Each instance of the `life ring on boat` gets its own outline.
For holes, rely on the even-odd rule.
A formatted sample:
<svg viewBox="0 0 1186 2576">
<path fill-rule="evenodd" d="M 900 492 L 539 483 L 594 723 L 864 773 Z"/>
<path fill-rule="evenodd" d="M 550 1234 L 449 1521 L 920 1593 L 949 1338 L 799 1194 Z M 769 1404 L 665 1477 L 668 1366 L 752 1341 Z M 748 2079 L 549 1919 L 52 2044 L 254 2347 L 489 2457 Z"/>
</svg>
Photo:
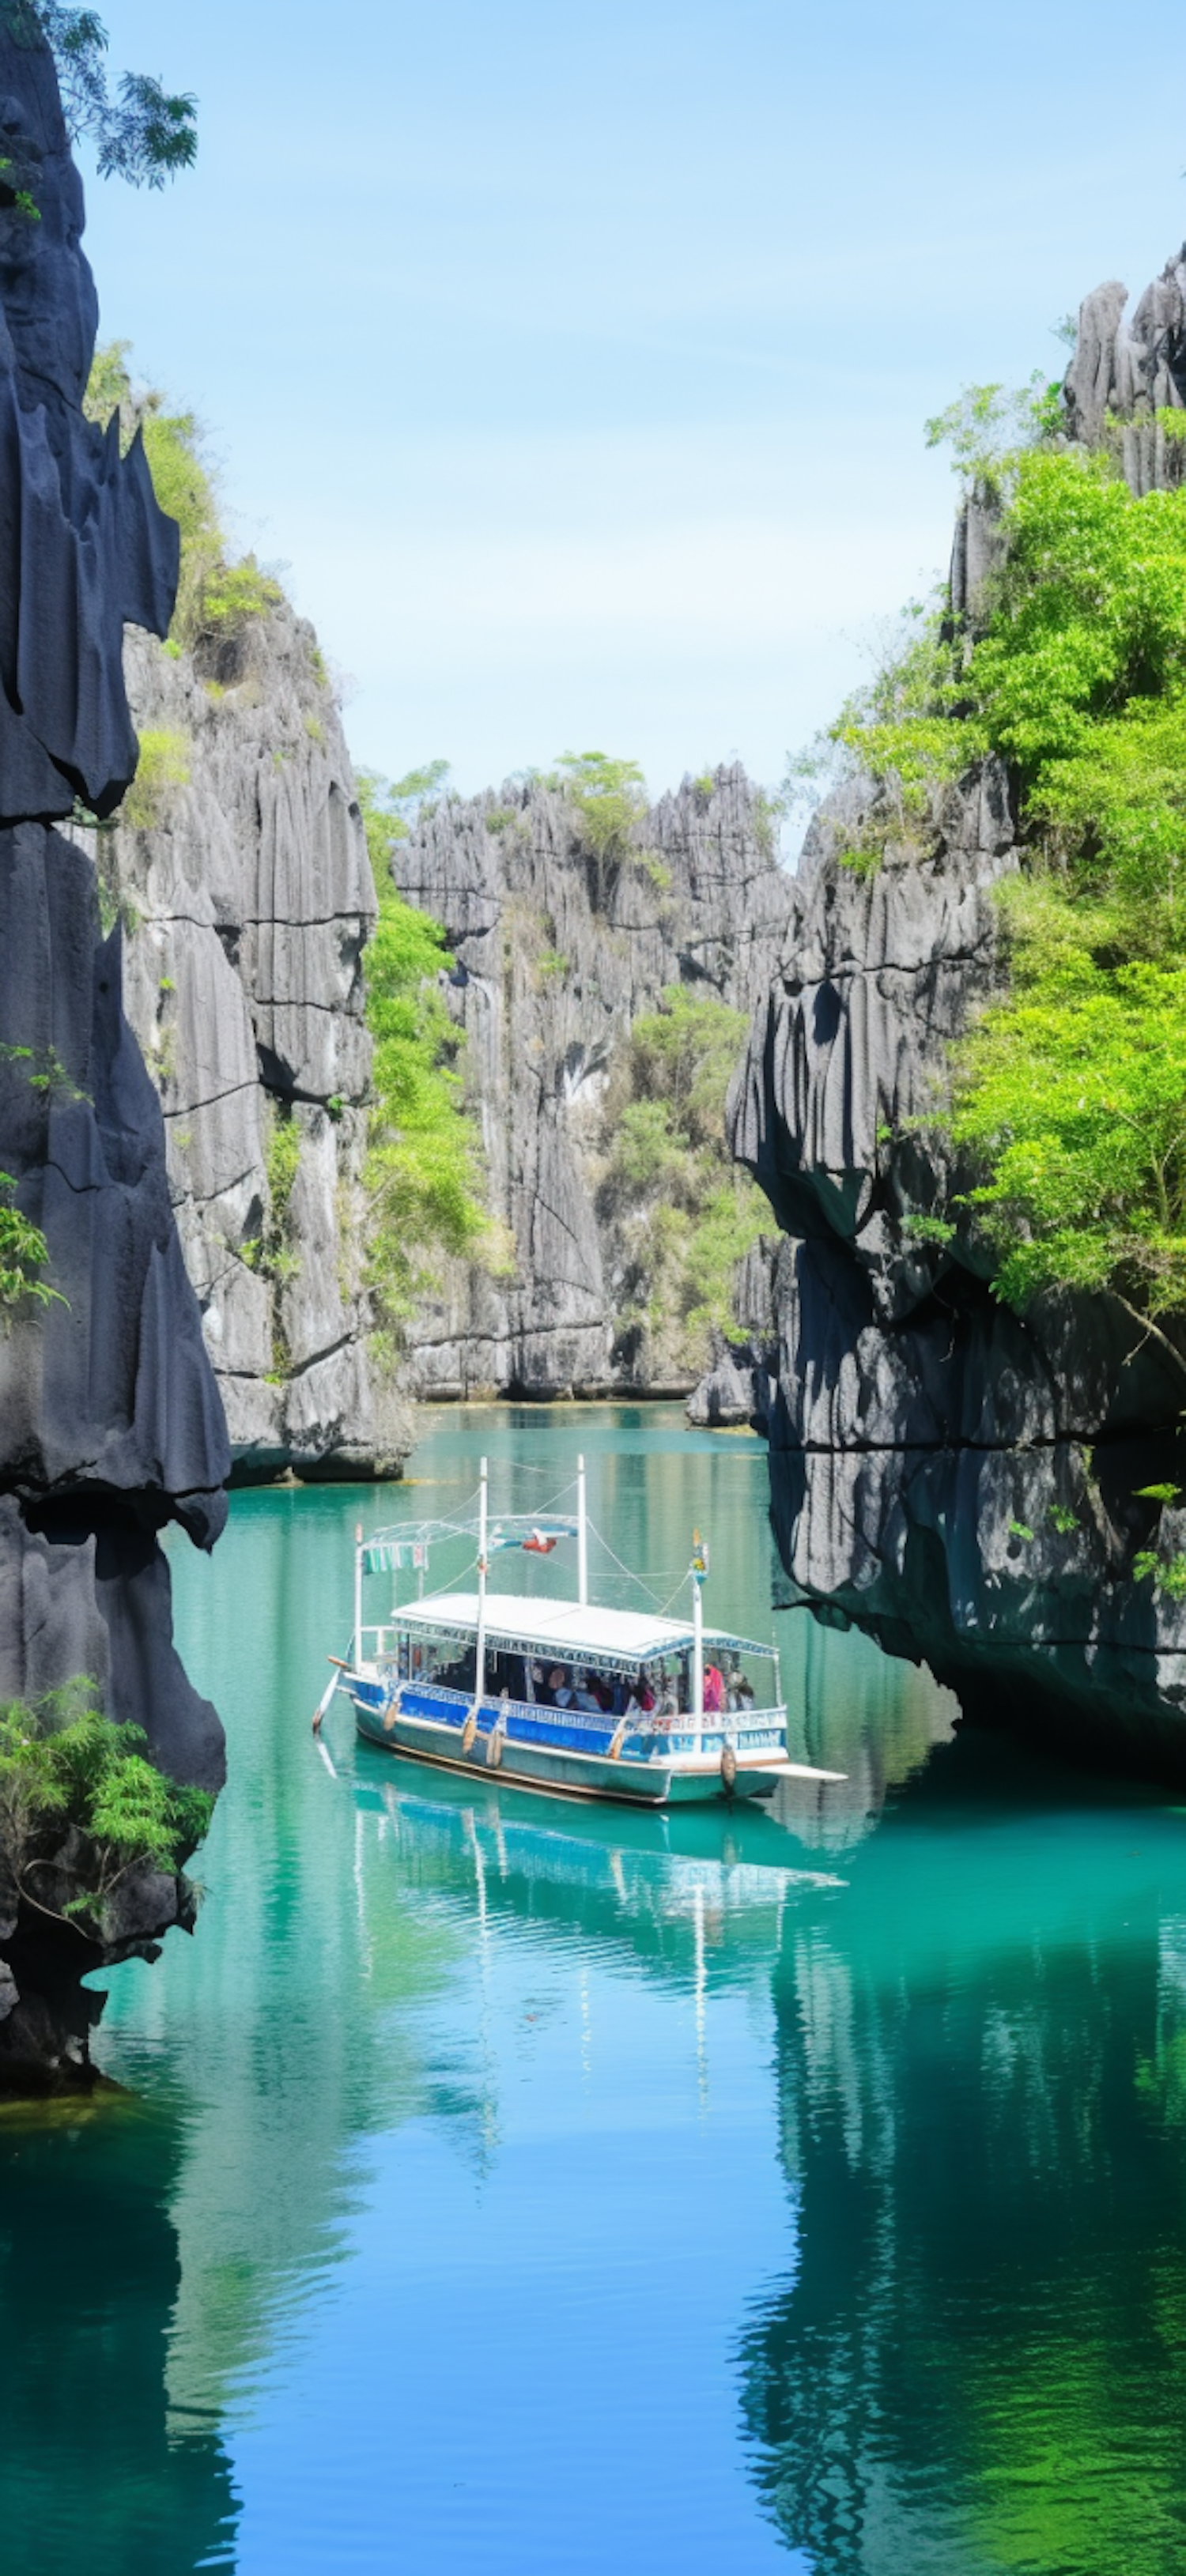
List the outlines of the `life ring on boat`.
<svg viewBox="0 0 1186 2576">
<path fill-rule="evenodd" d="M 734 1746 L 727 1741 L 722 1748 L 720 1759 L 720 1773 L 726 1793 L 731 1795 L 734 1789 L 737 1775 L 737 1755 Z"/>
</svg>

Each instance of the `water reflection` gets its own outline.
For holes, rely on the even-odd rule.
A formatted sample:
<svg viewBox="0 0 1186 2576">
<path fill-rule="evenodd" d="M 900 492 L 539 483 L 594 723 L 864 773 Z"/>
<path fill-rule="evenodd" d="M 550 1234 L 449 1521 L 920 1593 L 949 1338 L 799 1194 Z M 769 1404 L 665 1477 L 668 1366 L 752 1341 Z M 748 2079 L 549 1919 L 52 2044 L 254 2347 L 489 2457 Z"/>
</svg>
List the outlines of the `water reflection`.
<svg viewBox="0 0 1186 2576">
<path fill-rule="evenodd" d="M 231 2564 L 235 2499 L 215 2416 L 168 2408 L 161 2359 L 179 2279 L 178 2241 L 167 2210 L 183 2147 L 176 2119 L 110 2098 L 29 2115 L 8 2110 L 0 2121 L 0 2297 L 5 2351 L 4 2398 L 0 2414 L 0 2518 L 5 2576 L 50 2576 L 82 2564 L 96 2576 L 161 2576 L 161 2571 Z"/>
<path fill-rule="evenodd" d="M 1110 2566 L 1157 2576 L 1180 2557 L 1186 2506 L 1186 2293 L 1181 2266 L 1186 1995 L 1181 1815 L 1109 1785 L 1098 1792 L 1025 1763 L 1013 1748 L 965 1735 L 906 1792 L 852 1869 L 846 1902 L 823 1925 L 786 1922 L 774 1980 L 783 2156 L 798 2210 L 801 2255 L 793 2283 L 764 2303 L 742 2341 L 744 2414 L 760 2446 L 759 2487 L 788 2542 L 805 2547 L 832 2576 L 899 2576 L 907 2568 L 951 2576 L 1095 2576 Z"/>
</svg>

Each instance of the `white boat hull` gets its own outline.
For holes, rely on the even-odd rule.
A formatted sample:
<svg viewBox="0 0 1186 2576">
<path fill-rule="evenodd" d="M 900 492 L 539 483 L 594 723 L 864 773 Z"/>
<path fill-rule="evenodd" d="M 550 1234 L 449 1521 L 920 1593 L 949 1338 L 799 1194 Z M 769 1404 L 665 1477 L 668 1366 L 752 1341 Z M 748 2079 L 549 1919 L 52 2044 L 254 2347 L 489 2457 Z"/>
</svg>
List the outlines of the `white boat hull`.
<svg viewBox="0 0 1186 2576">
<path fill-rule="evenodd" d="M 385 1749 L 453 1771 L 493 1773 L 516 1785 L 571 1797 L 605 1800 L 650 1808 L 728 1799 L 769 1797 L 780 1779 L 795 1777 L 823 1780 L 840 1777 L 790 1763 L 778 1742 L 757 1749 L 731 1744 L 732 1762 L 725 1760 L 727 1720 L 700 1751 L 667 1751 L 659 1739 L 649 1739 L 645 1756 L 625 1745 L 616 1758 L 607 1751 L 582 1751 L 555 1744 L 525 1741 L 499 1725 L 497 1707 L 483 1702 L 475 1728 L 464 1728 L 464 1707 L 444 1719 L 402 1707 L 398 1696 L 388 1696 L 379 1677 L 351 1671 L 343 1676 L 343 1684 L 354 1705 L 358 1730 L 364 1739 Z M 539 1711 L 541 1728 L 547 1712 Z"/>
</svg>

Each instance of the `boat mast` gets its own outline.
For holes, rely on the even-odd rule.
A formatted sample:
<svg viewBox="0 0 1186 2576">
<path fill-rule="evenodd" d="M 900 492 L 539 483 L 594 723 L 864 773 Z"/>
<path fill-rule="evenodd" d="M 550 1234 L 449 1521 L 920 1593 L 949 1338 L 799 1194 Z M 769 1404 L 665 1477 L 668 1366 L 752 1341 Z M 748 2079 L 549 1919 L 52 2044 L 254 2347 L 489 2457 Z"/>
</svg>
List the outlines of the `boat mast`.
<svg viewBox="0 0 1186 2576">
<path fill-rule="evenodd" d="M 484 1456 L 480 1462 L 478 1576 L 478 1612 L 475 1675 L 475 1709 L 479 1706 L 484 1695 L 485 1679 L 485 1633 L 486 1611 L 488 1483 L 488 1461 Z"/>
<path fill-rule="evenodd" d="M 360 1664 L 362 1653 L 362 1595 L 363 1573 L 363 1525 L 358 1521 L 355 1528 L 354 1594 L 354 1628 L 352 1652 L 352 1661 L 356 1667 Z"/>
<path fill-rule="evenodd" d="M 577 1534 L 578 1546 L 578 1601 L 580 1606 L 586 1606 L 588 1599 L 588 1558 L 585 1460 L 583 1454 L 578 1456 L 577 1466 L 578 1526 Z"/>
<path fill-rule="evenodd" d="M 703 1622 L 702 1589 L 706 1570 L 698 1531 L 693 1532 L 692 1580 L 693 1586 L 693 1634 L 692 1711 L 695 1723 L 695 1752 L 700 1753 L 703 1749 L 704 1683 Z"/>
</svg>

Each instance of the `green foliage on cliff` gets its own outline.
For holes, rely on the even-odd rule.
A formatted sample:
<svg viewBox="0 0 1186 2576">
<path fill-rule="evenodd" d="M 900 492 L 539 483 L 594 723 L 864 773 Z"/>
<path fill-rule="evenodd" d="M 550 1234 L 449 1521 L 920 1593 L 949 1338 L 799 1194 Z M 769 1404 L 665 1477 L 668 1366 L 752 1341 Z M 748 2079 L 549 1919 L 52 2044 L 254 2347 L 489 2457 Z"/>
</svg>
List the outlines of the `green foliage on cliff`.
<svg viewBox="0 0 1186 2576">
<path fill-rule="evenodd" d="M 113 97 L 108 85 L 106 61 L 109 35 L 96 11 L 61 0 L 0 0 L 0 22 L 18 45 L 33 45 L 45 39 L 54 57 L 67 130 L 73 142 L 85 135 L 95 143 L 100 176 L 120 176 L 132 185 L 162 188 L 166 179 L 193 165 L 197 154 L 196 99 L 190 93 L 168 94 L 159 78 L 143 74 L 122 74 Z M 39 210 L 32 203 L 24 209 L 39 220 Z"/>
<path fill-rule="evenodd" d="M 12 1310 L 27 1299 L 42 1306 L 55 1302 L 67 1303 L 59 1292 L 38 1276 L 49 1259 L 47 1239 L 42 1231 L 28 1220 L 14 1203 L 17 1182 L 10 1174 L 0 1171 L 0 1304 L 6 1323 Z"/>
<path fill-rule="evenodd" d="M 127 1874 L 141 1867 L 174 1872 L 207 1833 L 215 1804 L 211 1795 L 173 1782 L 144 1757 L 145 1736 L 139 1727 L 115 1724 L 93 1706 L 94 1685 L 82 1677 L 33 1705 L 19 1699 L 0 1706 L 0 1854 L 21 1896 L 39 1911 L 75 1920 L 95 1937 L 102 1937 L 104 1909 Z M 65 1875 L 75 1883 L 75 1894 L 59 1902 L 63 1872 L 55 1859 L 69 1835 L 70 1843 Z"/>
<path fill-rule="evenodd" d="M 705 1364 L 710 1327 L 730 1327 L 735 1266 L 768 1221 L 767 1203 L 751 1179 L 731 1162 L 724 1137 L 725 1096 L 747 1033 L 747 1016 L 702 990 L 675 985 L 665 992 L 659 1009 L 636 1020 L 621 1054 L 605 1105 L 600 1213 L 617 1231 L 625 1276 L 618 1304 L 618 1331 L 645 1353 L 649 1375 L 698 1373 Z"/>
<path fill-rule="evenodd" d="M 175 651 L 234 634 L 279 603 L 283 594 L 277 581 L 259 567 L 252 554 L 233 560 L 221 520 L 215 478 L 204 450 L 203 432 L 195 414 L 167 411 L 165 396 L 157 389 L 134 385 L 129 367 L 130 343 L 115 340 L 96 351 L 83 407 L 103 427 L 118 410 L 124 446 L 141 430 L 159 506 L 179 525 L 181 540 L 180 579 L 169 641 Z"/>
<path fill-rule="evenodd" d="M 120 818 L 134 829 L 153 829 L 161 820 L 172 792 L 188 783 L 190 772 L 190 743 L 184 733 L 162 728 L 146 730 L 139 735 L 139 754 L 136 775 L 125 797 Z"/>
<path fill-rule="evenodd" d="M 648 808 L 643 772 L 636 762 L 615 758 L 598 751 L 564 754 L 544 783 L 565 794 L 593 863 L 593 896 L 602 910 L 609 901 L 624 865 L 636 864 L 665 890 L 670 880 L 653 854 L 642 848 L 637 835 Z"/>
<path fill-rule="evenodd" d="M 441 1256 L 478 1253 L 487 1233 L 476 1136 L 462 1105 L 462 1083 L 456 1062 L 462 1042 L 440 990 L 441 975 L 452 964 L 440 926 L 398 895 L 389 870 L 393 848 L 408 834 L 410 813 L 444 781 L 448 765 L 438 761 L 392 785 L 364 771 L 357 784 L 378 896 L 379 919 L 365 953 L 366 1019 L 374 1045 L 365 1183 L 369 1206 L 369 1272 L 381 1326 L 396 1332 L 422 1290 L 432 1283 Z"/>
<path fill-rule="evenodd" d="M 969 1196 L 997 1254 L 1000 1291 L 1019 1306 L 1050 1285 L 1110 1286 L 1151 1318 L 1186 1307 L 1186 489 L 1135 496 L 1103 453 L 1040 443 L 1002 459 L 996 474 L 1001 559 L 986 583 L 971 640 L 932 618 L 862 702 L 847 707 L 835 735 L 864 765 L 891 781 L 908 825 L 925 844 L 936 789 L 990 753 L 1002 757 L 1014 779 L 1027 864 L 1022 879 L 1000 893 L 1011 967 L 1009 989 L 956 1053 L 949 1125 L 956 1141 L 971 1149 L 981 1176 Z"/>
</svg>

